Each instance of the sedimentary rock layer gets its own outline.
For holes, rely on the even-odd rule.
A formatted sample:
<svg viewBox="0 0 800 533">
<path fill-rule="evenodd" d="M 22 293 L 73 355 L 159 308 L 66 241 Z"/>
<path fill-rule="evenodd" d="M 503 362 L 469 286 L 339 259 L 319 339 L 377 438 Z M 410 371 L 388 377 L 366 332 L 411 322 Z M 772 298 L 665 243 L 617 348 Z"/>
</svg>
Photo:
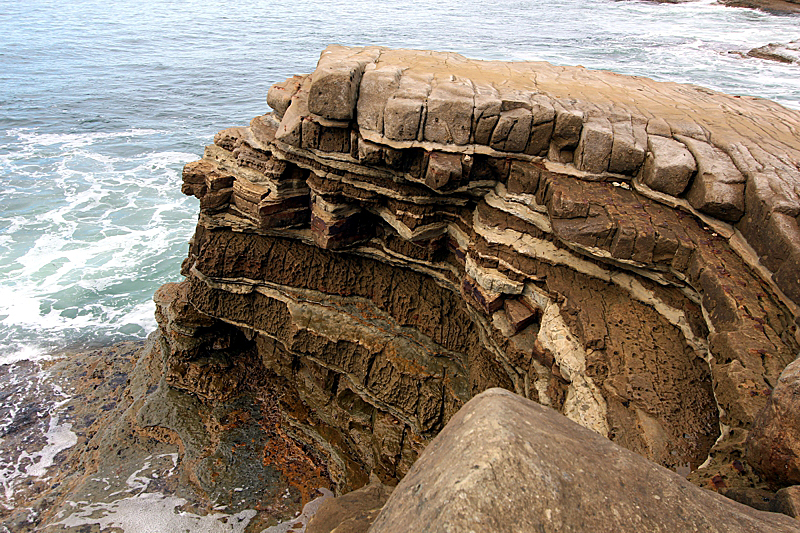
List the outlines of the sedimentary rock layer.
<svg viewBox="0 0 800 533">
<path fill-rule="evenodd" d="M 550 64 L 472 61 L 455 54 L 331 46 L 323 52 L 316 71 L 272 86 L 266 99 L 273 111 L 218 134 L 200 161 L 185 166 L 183 191 L 200 199 L 200 218 L 183 270 L 187 280 L 158 298 L 160 327 L 169 343 L 169 384 L 209 400 L 244 386 L 248 370 L 264 372 L 279 389 L 287 435 L 327 455 L 333 483 L 341 490 L 363 485 L 371 472 L 388 482 L 402 477 L 424 447 L 467 400 L 489 387 L 502 387 L 560 411 L 573 420 L 658 463 L 718 487 L 761 483 L 743 459 L 743 442 L 783 368 L 797 356 L 800 291 L 800 115 L 768 101 L 723 95 L 705 89 Z"/>
</svg>

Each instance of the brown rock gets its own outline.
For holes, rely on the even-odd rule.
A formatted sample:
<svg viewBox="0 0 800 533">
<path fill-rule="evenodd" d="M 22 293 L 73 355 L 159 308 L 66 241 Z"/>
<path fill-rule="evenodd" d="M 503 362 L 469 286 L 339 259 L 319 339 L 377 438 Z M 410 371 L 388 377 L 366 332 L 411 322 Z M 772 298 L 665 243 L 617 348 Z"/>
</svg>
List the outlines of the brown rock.
<svg viewBox="0 0 800 533">
<path fill-rule="evenodd" d="M 760 47 L 754 48 L 747 52 L 747 56 L 790 64 L 793 63 L 800 63 L 800 41 L 793 41 L 786 44 L 774 43 L 770 43 Z M 797 9 L 800 11 L 800 7 Z"/>
<path fill-rule="evenodd" d="M 512 152 L 523 152 L 527 146 L 528 141 L 530 137 L 531 127 L 533 118 L 530 110 L 523 107 L 519 107 L 506 111 L 502 112 L 492 134 L 490 142 L 490 146 L 496 150 Z"/>
<path fill-rule="evenodd" d="M 281 120 L 289 106 L 291 102 L 291 98 L 297 93 L 305 79 L 305 76 L 294 76 L 284 81 L 272 85 L 268 91 L 267 99 L 267 103 L 275 112 L 277 120 Z"/>
<path fill-rule="evenodd" d="M 457 154 L 450 154 L 442 152 L 434 152 L 430 154 L 425 181 L 426 185 L 435 190 L 440 190 L 450 185 L 457 185 L 461 179 L 462 173 L 462 157 Z"/>
<path fill-rule="evenodd" d="M 776 493 L 773 500 L 772 499 L 771 511 L 788 515 L 800 520 L 800 486 L 796 485 L 795 486 L 787 487 L 780 490 Z"/>
<path fill-rule="evenodd" d="M 696 162 L 684 145 L 672 139 L 656 135 L 649 135 L 647 143 L 648 154 L 645 160 L 642 173 L 642 181 L 652 189 L 674 196 L 682 194 L 696 169 Z"/>
<path fill-rule="evenodd" d="M 309 521 L 305 531 L 309 533 L 366 533 L 394 488 L 383 484 L 375 477 L 371 483 L 361 488 L 338 497 L 329 499 L 324 502 Z"/>
<path fill-rule="evenodd" d="M 520 331 L 532 323 L 536 318 L 536 313 L 527 306 L 524 302 L 517 298 L 509 298 L 504 301 L 505 313 L 515 333 Z"/>
<path fill-rule="evenodd" d="M 747 461 L 770 482 L 780 485 L 791 485 L 800 483 L 800 404 L 800 360 L 797 360 L 787 366 L 781 374 L 764 410 L 759 414 L 754 423 L 747 444 Z"/>
</svg>

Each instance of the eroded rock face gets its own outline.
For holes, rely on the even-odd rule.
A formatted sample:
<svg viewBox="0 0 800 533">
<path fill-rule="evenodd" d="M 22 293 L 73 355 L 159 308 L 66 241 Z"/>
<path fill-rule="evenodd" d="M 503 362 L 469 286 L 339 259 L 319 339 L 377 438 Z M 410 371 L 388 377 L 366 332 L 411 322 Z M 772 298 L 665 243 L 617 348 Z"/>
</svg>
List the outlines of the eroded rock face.
<svg viewBox="0 0 800 533">
<path fill-rule="evenodd" d="M 797 532 L 800 528 L 795 520 L 786 516 L 755 510 L 692 485 L 686 480 L 584 429 L 550 410 L 504 390 L 492 389 L 474 398 L 450 421 L 391 495 L 369 531 L 375 533 L 418 531 L 440 532 L 459 531 L 482 531 L 505 532 L 528 531 L 666 532 L 674 531 L 741 532 Z"/>
<path fill-rule="evenodd" d="M 331 46 L 323 52 L 317 71 L 273 86 L 267 99 L 275 111 L 219 133 L 200 160 L 185 167 L 183 191 L 200 199 L 200 219 L 182 270 L 187 281 L 158 297 L 160 327 L 168 343 L 168 384 L 207 402 L 226 397 L 255 374 L 270 382 L 278 394 L 287 436 L 326 455 L 331 479 L 340 491 L 362 486 L 372 472 L 388 483 L 401 478 L 425 446 L 467 400 L 489 387 L 502 387 L 553 408 L 586 427 L 666 467 L 691 473 L 694 482 L 728 488 L 760 482 L 743 460 L 743 442 L 783 369 L 798 353 L 800 170 L 800 114 L 762 100 L 729 97 L 697 88 L 546 64 L 471 61 L 455 54 Z"/>
<path fill-rule="evenodd" d="M 796 360 L 783 371 L 775 388 L 765 408 L 756 419 L 747 445 L 747 458 L 754 468 L 770 480 L 779 485 L 800 485 L 800 408 L 800 360 Z"/>
</svg>

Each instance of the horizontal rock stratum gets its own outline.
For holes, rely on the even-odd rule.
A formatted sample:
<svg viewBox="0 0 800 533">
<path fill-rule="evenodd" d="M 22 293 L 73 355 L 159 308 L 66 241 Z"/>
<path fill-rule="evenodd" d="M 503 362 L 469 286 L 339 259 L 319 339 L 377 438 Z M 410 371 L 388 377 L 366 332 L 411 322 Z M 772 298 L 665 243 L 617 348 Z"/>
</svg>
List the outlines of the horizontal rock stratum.
<svg viewBox="0 0 800 533">
<path fill-rule="evenodd" d="M 184 283 L 163 287 L 156 296 L 168 387 L 207 402 L 227 401 L 265 381 L 280 404 L 283 434 L 323 457 L 334 488 L 340 493 L 364 485 L 371 473 L 390 484 L 403 476 L 423 449 L 465 402 L 487 388 L 502 387 L 552 408 L 622 446 L 711 488 L 762 486 L 767 482 L 746 463 L 743 443 L 784 367 L 797 357 L 800 292 L 800 114 L 765 100 L 725 95 L 701 88 L 538 62 L 513 63 L 471 60 L 449 53 L 332 46 L 323 52 L 315 72 L 273 85 L 266 100 L 274 111 L 219 133 L 200 161 L 185 166 L 183 191 L 200 199 L 200 220 L 183 267 Z"/>
</svg>

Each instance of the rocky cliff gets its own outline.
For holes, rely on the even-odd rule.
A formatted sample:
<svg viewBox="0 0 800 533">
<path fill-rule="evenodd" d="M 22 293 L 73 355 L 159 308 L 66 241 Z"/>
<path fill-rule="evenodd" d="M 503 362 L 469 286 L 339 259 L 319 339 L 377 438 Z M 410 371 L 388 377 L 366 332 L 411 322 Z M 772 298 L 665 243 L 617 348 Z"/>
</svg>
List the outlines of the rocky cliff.
<svg viewBox="0 0 800 533">
<path fill-rule="evenodd" d="M 275 406 L 272 428 L 305 457 L 292 463 L 288 449 L 256 449 L 253 456 L 284 469 L 289 482 L 305 491 L 325 483 L 341 492 L 364 485 L 372 472 L 389 484 L 403 477 L 424 447 L 465 402 L 488 387 L 502 387 L 549 407 L 621 445 L 710 488 L 761 486 L 765 483 L 744 457 L 744 444 L 756 415 L 763 409 L 782 369 L 798 356 L 800 288 L 800 114 L 764 100 L 724 95 L 701 88 L 544 63 L 484 62 L 444 53 L 332 46 L 323 52 L 315 72 L 274 85 L 266 98 L 273 111 L 218 134 L 201 159 L 184 167 L 183 191 L 200 199 L 199 222 L 182 269 L 187 281 L 162 287 L 156 296 L 165 364 L 163 388 L 207 405 L 230 404 L 243 395 Z M 211 487 L 224 468 L 199 452 L 195 463 L 207 465 L 195 483 Z M 145 416 L 138 416 L 143 426 L 170 429 L 169 417 Z M 248 417 L 225 422 L 243 427 Z"/>
</svg>

